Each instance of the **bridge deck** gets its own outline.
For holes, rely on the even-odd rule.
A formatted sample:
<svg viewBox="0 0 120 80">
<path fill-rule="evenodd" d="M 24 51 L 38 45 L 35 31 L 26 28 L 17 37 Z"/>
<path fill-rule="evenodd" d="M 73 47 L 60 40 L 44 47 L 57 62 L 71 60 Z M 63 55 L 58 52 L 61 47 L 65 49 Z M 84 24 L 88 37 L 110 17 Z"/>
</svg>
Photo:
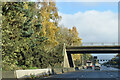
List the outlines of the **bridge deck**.
<svg viewBox="0 0 120 80">
<path fill-rule="evenodd" d="M 68 46 L 66 47 L 66 51 L 69 53 L 120 53 L 120 45 L 118 46 L 114 46 L 116 45 L 112 46 Z"/>
<path fill-rule="evenodd" d="M 120 45 L 118 46 L 67 46 L 66 49 L 83 49 L 86 48 L 84 49 L 89 48 L 115 48 L 120 49 Z"/>
</svg>

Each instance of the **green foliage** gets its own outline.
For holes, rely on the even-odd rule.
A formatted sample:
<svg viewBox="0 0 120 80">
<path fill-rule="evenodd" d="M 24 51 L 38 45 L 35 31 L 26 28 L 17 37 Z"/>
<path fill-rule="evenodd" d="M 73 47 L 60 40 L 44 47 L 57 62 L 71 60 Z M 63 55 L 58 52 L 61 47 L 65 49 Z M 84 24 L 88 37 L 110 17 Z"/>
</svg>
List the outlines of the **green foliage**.
<svg viewBox="0 0 120 80">
<path fill-rule="evenodd" d="M 81 66 L 82 65 L 79 59 L 76 59 L 74 62 L 75 66 Z"/>
<path fill-rule="evenodd" d="M 35 75 L 30 74 L 30 78 L 33 79 L 37 78 L 36 77 Z"/>
<path fill-rule="evenodd" d="M 117 56 L 113 58 L 109 61 L 106 63 L 104 64 L 116 65 L 120 66 L 120 55 L 118 54 Z"/>
<path fill-rule="evenodd" d="M 79 44 L 77 43 L 81 44 L 81 40 L 78 36 L 78 33 L 76 28 L 74 26 L 72 30 L 66 29 L 68 28 L 63 28 L 60 26 L 58 26 L 58 22 L 61 17 L 58 14 L 56 6 L 54 2 L 45 2 L 41 3 L 27 2 L 4 2 L 2 6 L 2 14 L 3 18 L 2 25 L 2 56 L 3 66 L 3 70 L 11 70 L 20 69 L 39 68 L 47 68 L 48 66 L 55 67 L 55 66 L 59 67 L 63 61 L 62 51 L 63 45 L 63 43 L 66 43 L 66 45 Z M 41 9 L 37 6 L 42 5 Z"/>
<path fill-rule="evenodd" d="M 32 49 L 31 47 L 34 43 L 32 45 L 32 34 L 34 33 L 33 28 L 34 27 L 32 22 L 33 18 L 34 14 L 33 16 L 34 11 L 31 12 L 32 9 L 30 9 L 34 6 L 28 6 L 30 4 L 36 4 L 34 3 L 17 2 L 5 2 L 7 3 L 3 3 L 3 8 L 2 6 L 3 14 L 2 12 L 3 17 L 3 21 L 2 28 L 3 28 L 2 32 L 3 32 L 2 36 L 3 36 L 2 40 L 3 46 L 2 44 L 3 50 L 2 48 L 3 53 L 2 54 L 3 62 L 4 66 L 3 64 L 3 69 L 14 70 L 14 69 L 18 69 L 17 66 L 21 66 L 24 65 L 26 67 L 32 65 L 32 64 L 31 60 L 33 59 L 32 54 L 33 53 L 31 49 Z M 29 9 L 25 8 L 28 7 Z M 9 69 L 7 68 L 8 66 L 9 68 Z M 25 6 L 26 4 L 27 6 Z"/>
<path fill-rule="evenodd" d="M 49 74 L 43 73 L 41 74 L 43 75 L 37 75 L 37 76 L 33 74 L 30 74 L 30 77 L 29 77 L 24 80 L 34 80 L 40 78 L 49 77 Z M 28 76 L 27 74 L 26 76 Z"/>
<path fill-rule="evenodd" d="M 36 67 L 29 67 L 29 69 L 39 69 Z"/>
</svg>

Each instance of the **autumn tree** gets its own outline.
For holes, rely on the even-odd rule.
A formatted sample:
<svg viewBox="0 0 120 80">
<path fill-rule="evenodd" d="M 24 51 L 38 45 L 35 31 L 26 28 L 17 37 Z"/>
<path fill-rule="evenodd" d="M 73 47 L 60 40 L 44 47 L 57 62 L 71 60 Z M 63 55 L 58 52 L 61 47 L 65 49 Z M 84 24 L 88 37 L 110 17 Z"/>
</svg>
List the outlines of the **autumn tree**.
<svg viewBox="0 0 120 80">
<path fill-rule="evenodd" d="M 56 5 L 56 4 L 57 3 L 49 1 L 51 2 L 4 2 L 2 6 L 2 14 L 3 18 L 2 25 L 2 51 L 3 69 L 5 70 L 24 69 L 32 67 L 43 68 L 47 68 L 49 65 L 53 67 L 58 66 L 60 66 L 63 61 L 63 57 L 62 52 L 63 48 L 63 44 L 66 43 L 66 45 L 80 45 L 81 43 L 81 38 L 79 38 L 76 26 L 71 29 L 67 29 L 69 28 L 59 26 L 58 24 L 61 17 L 58 15 L 58 11 Z"/>
</svg>

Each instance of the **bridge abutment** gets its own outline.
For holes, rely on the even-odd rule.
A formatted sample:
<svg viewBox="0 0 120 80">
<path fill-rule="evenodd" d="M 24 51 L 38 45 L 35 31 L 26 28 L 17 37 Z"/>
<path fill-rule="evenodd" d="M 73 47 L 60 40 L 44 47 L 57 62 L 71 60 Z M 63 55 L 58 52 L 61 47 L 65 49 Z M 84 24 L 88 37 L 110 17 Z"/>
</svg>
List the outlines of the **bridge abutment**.
<svg viewBox="0 0 120 80">
<path fill-rule="evenodd" d="M 70 68 L 75 66 L 72 55 L 71 54 L 71 53 L 66 52 L 66 48 L 64 43 L 63 51 L 64 55 L 64 62 L 63 67 L 66 68 Z"/>
</svg>

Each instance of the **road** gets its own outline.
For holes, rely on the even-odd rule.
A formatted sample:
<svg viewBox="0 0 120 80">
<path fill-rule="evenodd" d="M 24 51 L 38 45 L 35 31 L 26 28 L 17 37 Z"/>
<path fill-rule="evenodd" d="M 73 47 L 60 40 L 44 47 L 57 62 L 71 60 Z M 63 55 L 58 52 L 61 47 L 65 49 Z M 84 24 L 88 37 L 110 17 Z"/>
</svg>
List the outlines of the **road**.
<svg viewBox="0 0 120 80">
<path fill-rule="evenodd" d="M 112 79 L 110 78 L 115 78 L 115 80 L 119 77 L 118 69 L 110 67 L 103 66 L 102 65 L 101 70 L 87 69 L 82 70 L 78 70 L 74 72 L 66 73 L 55 75 L 50 76 L 50 77 L 55 78 L 107 78 Z M 119 78 L 118 80 L 120 80 Z"/>
</svg>

